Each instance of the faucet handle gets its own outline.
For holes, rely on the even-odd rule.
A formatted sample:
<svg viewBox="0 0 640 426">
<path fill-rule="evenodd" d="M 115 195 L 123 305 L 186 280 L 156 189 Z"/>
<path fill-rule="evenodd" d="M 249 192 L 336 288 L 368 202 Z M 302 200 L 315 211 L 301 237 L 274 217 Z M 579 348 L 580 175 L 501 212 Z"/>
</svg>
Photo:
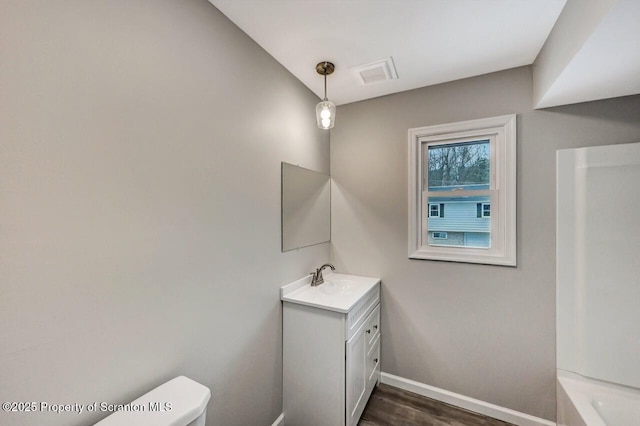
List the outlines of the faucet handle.
<svg viewBox="0 0 640 426">
<path fill-rule="evenodd" d="M 316 272 L 311 272 L 308 274 L 312 276 L 311 281 L 311 286 L 316 286 L 318 283 L 318 270 L 314 271 Z"/>
</svg>

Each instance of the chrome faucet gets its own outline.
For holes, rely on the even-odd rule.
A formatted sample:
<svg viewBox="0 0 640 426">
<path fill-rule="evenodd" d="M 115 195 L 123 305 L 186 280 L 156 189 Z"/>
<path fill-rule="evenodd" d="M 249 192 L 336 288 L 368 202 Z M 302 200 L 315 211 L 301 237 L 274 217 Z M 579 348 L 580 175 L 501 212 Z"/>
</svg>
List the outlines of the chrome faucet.
<svg viewBox="0 0 640 426">
<path fill-rule="evenodd" d="M 331 264 L 328 263 L 323 265 L 314 272 L 311 272 L 310 275 L 312 275 L 311 286 L 317 286 L 323 283 L 324 279 L 322 273 L 323 269 L 327 267 L 331 268 L 332 271 L 335 271 L 336 268 Z"/>
</svg>

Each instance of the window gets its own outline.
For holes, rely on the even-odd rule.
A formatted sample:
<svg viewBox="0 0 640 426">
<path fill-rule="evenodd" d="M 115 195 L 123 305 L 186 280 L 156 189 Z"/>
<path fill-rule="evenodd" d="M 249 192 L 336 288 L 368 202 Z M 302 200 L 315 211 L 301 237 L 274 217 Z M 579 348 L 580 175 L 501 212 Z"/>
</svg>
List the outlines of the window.
<svg viewBox="0 0 640 426">
<path fill-rule="evenodd" d="M 491 211 L 490 207 L 491 207 L 489 203 L 483 203 L 482 206 L 482 217 L 485 218 L 490 218 L 491 216 Z"/>
<path fill-rule="evenodd" d="M 476 206 L 476 217 L 479 218 L 490 218 L 491 216 L 491 210 L 490 203 L 477 203 Z"/>
<path fill-rule="evenodd" d="M 429 204 L 429 217 L 444 217 L 444 203 L 440 204 Z"/>
<path fill-rule="evenodd" d="M 415 259 L 427 259 L 516 266 L 515 240 L 516 207 L 516 115 L 511 115 L 477 120 L 419 128 L 409 130 L 409 189 L 409 257 Z"/>
</svg>

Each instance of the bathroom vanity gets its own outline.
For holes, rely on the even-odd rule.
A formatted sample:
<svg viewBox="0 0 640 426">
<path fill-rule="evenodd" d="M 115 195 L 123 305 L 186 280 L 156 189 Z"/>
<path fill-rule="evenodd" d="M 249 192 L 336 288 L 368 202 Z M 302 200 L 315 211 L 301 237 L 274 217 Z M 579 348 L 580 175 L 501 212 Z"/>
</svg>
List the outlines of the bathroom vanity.
<svg viewBox="0 0 640 426">
<path fill-rule="evenodd" d="M 324 283 L 314 287 L 310 285 L 311 277 L 304 278 L 281 288 L 281 299 L 283 303 L 283 400 L 285 423 L 299 425 L 356 425 L 373 390 L 380 380 L 380 279 L 332 273 L 325 275 Z"/>
</svg>

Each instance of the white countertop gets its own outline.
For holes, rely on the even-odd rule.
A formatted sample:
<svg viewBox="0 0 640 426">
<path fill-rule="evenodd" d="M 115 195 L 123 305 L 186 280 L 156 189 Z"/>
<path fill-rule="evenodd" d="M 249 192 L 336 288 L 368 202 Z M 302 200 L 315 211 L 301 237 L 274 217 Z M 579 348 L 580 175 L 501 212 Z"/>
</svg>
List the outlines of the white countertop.
<svg viewBox="0 0 640 426">
<path fill-rule="evenodd" d="M 281 300 L 284 302 L 296 303 L 342 313 L 346 313 L 366 294 L 380 282 L 380 278 L 366 277 L 335 273 L 326 273 L 324 276 L 324 283 L 314 287 L 310 285 L 311 279 L 310 275 L 287 285 L 281 287 Z"/>
</svg>

